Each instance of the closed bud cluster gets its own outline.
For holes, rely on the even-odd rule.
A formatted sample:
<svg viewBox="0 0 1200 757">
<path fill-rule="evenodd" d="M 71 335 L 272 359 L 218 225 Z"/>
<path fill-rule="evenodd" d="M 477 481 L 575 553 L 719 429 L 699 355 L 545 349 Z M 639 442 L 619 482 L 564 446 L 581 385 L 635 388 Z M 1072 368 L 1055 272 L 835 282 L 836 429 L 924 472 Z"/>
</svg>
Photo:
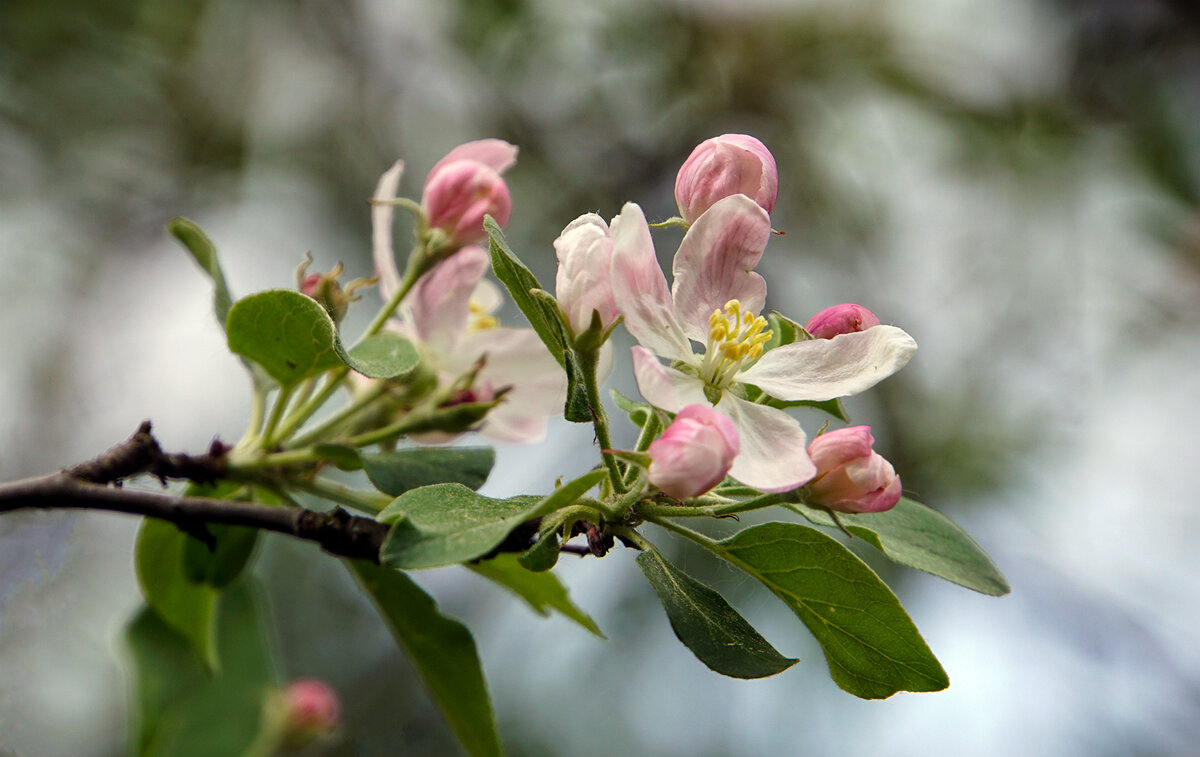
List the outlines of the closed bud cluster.
<svg viewBox="0 0 1200 757">
<path fill-rule="evenodd" d="M 808 452 L 817 468 L 817 474 L 808 484 L 809 499 L 812 503 L 834 510 L 851 513 L 869 513 L 885 511 L 893 507 L 901 497 L 902 485 L 891 464 L 872 449 L 874 439 L 868 426 L 856 426 L 831 431 L 816 437 L 809 445 Z"/>
<path fill-rule="evenodd" d="M 517 147 L 498 139 L 486 139 L 468 143 L 455 148 L 434 166 L 427 177 L 423 191 L 421 206 L 430 229 L 440 231 L 445 237 L 445 247 L 454 249 L 483 240 L 487 236 L 482 225 L 485 215 L 492 215 L 500 226 L 507 224 L 511 214 L 511 196 L 501 174 L 516 162 Z"/>
<path fill-rule="evenodd" d="M 647 451 L 652 461 L 648 473 L 650 482 L 668 495 L 677 499 L 684 499 L 705 493 L 720 483 L 728 473 L 740 448 L 738 432 L 732 421 L 722 413 L 707 405 L 693 404 L 681 409 L 672 423 L 649 447 Z"/>
<path fill-rule="evenodd" d="M 737 194 L 746 195 L 769 213 L 774 207 L 778 192 L 778 175 L 775 161 L 769 150 L 757 138 L 741 134 L 727 134 L 706 140 L 696 147 L 679 170 L 675 185 L 675 196 L 681 217 L 690 224 L 719 200 Z"/>
<path fill-rule="evenodd" d="M 804 329 L 815 338 L 828 339 L 841 334 L 859 332 L 880 325 L 880 321 L 869 309 L 857 304 L 847 303 L 826 308 L 812 317 Z"/>
</svg>

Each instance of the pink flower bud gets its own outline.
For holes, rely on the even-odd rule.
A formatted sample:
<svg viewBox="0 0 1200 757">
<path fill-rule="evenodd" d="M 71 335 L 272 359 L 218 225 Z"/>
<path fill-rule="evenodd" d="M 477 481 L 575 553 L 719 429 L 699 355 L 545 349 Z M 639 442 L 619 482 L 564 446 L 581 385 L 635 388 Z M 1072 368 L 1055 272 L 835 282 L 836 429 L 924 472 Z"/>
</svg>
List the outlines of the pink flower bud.
<svg viewBox="0 0 1200 757">
<path fill-rule="evenodd" d="M 573 332 L 578 335 L 591 325 L 593 312 L 599 312 L 602 326 L 605 330 L 615 321 L 619 314 L 613 295 L 610 270 L 613 250 L 613 243 L 608 225 L 596 214 L 586 214 L 578 218 L 566 227 L 554 243 L 559 266 L 556 277 L 556 298 L 567 315 Z"/>
<path fill-rule="evenodd" d="M 705 211 L 719 200 L 735 194 L 747 195 L 769 213 L 774 207 L 778 190 L 778 178 L 775 160 L 765 146 L 756 138 L 740 134 L 728 134 L 706 140 L 696 147 L 678 172 L 675 187 L 675 196 L 680 214 L 688 223 L 692 223 Z"/>
<path fill-rule="evenodd" d="M 828 339 L 841 334 L 859 332 L 881 324 L 879 320 L 868 308 L 855 304 L 847 303 L 826 308 L 812 317 L 805 328 L 815 338 Z"/>
<path fill-rule="evenodd" d="M 337 727 L 340 721 L 340 705 L 336 695 L 330 687 L 322 681 L 314 679 L 301 679 L 290 684 L 283 693 L 286 710 L 286 736 L 288 743 L 294 746 L 301 746 L 318 738 L 330 735 Z"/>
<path fill-rule="evenodd" d="M 705 493 L 721 482 L 729 471 L 740 448 L 738 433 L 731 419 L 708 405 L 692 404 L 681 409 L 673 422 L 647 450 L 652 462 L 649 469 L 649 480 L 666 494 L 677 499 L 684 499 Z"/>
<path fill-rule="evenodd" d="M 459 145 L 435 165 L 426 179 L 421 204 L 430 228 L 442 230 L 449 239 L 449 245 L 456 248 L 487 238 L 481 224 L 485 215 L 492 215 L 502 227 L 507 223 L 511 214 L 511 196 L 500 174 L 515 162 L 517 148 L 501 140 L 488 139 Z"/>
<path fill-rule="evenodd" d="M 818 436 L 809 444 L 808 452 L 819 472 L 808 484 L 810 502 L 835 510 L 852 513 L 870 513 L 888 510 L 900 500 L 902 489 L 901 482 L 890 463 L 872 449 L 874 440 L 868 426 L 856 426 L 831 431 Z"/>
</svg>

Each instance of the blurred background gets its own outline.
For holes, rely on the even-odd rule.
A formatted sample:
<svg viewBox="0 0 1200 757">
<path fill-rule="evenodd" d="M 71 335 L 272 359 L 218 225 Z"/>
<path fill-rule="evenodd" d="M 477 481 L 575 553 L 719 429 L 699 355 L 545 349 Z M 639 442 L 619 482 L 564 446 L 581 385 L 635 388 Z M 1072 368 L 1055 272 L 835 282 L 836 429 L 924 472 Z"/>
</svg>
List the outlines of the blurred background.
<svg viewBox="0 0 1200 757">
<path fill-rule="evenodd" d="M 150 418 L 167 449 L 201 451 L 213 437 L 238 438 L 249 406 L 248 386 L 211 314 L 208 281 L 162 229 L 172 215 L 193 217 L 218 244 L 235 293 L 287 285 L 306 250 L 322 271 L 343 260 L 351 276 L 370 275 L 367 199 L 379 174 L 399 156 L 409 163 L 402 189 L 417 196 L 426 170 L 454 144 L 493 135 L 520 145 L 509 240 L 545 283 L 554 276 L 553 238 L 585 210 L 612 217 L 626 200 L 639 202 L 653 219 L 673 215 L 673 174 L 696 142 L 724 132 L 754 133 L 775 153 L 781 173 L 774 237 L 762 264 L 771 306 L 802 322 L 827 305 L 857 301 L 915 336 L 922 349 L 902 373 L 846 405 L 856 423 L 868 423 L 912 496 L 950 514 L 990 551 L 1012 583 L 1012 595 L 996 600 L 868 557 L 894 587 L 953 681 L 946 692 L 860 702 L 831 683 L 819 648 L 783 604 L 731 570 L 679 548 L 679 565 L 722 590 L 798 666 L 772 679 L 745 683 L 713 675 L 676 642 L 659 604 L 623 549 L 601 561 L 564 558 L 557 571 L 609 636 L 602 642 L 561 618 L 539 619 L 515 599 L 460 568 L 423 573 L 417 578 L 475 633 L 511 755 L 1195 755 L 1200 738 L 1200 611 L 1197 489 L 1191 479 L 1200 409 L 1200 14 L 1191 0 L 287 0 L 56 0 L 2 0 L 0 29 L 0 480 L 48 472 L 98 453 Z M 120 669 L 122 628 L 139 601 L 130 558 L 137 521 L 122 516 L 21 513 L 0 517 L 0 755 L 121 755 L 128 685 Z M 357 595 L 341 567 L 305 545 L 270 538 L 256 568 L 267 586 L 284 677 L 323 676 L 342 694 L 348 725 L 325 755 L 452 755 L 457 748 L 371 606 Z M 590 430 L 559 421 L 540 447 L 504 447 L 486 494 L 540 491 L 592 464 Z M 624 344 L 612 384 L 633 393 Z M 665 261 L 680 237 L 670 229 L 656 236 Z"/>
</svg>

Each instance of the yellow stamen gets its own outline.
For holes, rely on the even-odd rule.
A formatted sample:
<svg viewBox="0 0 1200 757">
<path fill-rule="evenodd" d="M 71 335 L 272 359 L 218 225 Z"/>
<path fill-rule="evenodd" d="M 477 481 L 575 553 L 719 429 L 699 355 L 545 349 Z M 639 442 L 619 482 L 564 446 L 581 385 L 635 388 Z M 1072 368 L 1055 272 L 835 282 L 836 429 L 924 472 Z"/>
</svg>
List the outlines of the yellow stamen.
<svg viewBox="0 0 1200 757">
<path fill-rule="evenodd" d="M 706 381 L 714 386 L 723 388 L 732 384 L 735 376 L 747 363 L 758 358 L 762 355 L 764 345 L 772 336 L 765 319 L 752 313 L 743 311 L 738 300 L 732 299 L 721 309 L 714 310 L 709 319 L 710 326 L 706 353 L 701 372 Z"/>
</svg>

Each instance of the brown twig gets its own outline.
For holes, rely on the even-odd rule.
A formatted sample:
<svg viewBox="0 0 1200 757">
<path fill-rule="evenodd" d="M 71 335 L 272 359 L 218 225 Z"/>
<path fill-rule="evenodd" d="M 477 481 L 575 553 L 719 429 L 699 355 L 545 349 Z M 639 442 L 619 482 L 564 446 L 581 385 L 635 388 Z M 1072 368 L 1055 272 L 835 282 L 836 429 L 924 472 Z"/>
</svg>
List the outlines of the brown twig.
<svg viewBox="0 0 1200 757">
<path fill-rule="evenodd" d="M 207 454 L 194 456 L 164 453 L 152 435 L 150 423 L 145 421 L 130 439 L 93 460 L 55 473 L 0 485 L 0 512 L 29 508 L 48 509 L 89 509 L 142 515 L 172 522 L 184 531 L 212 545 L 206 524 L 226 524 L 253 527 L 316 542 L 330 554 L 379 562 L 379 551 L 390 527 L 365 517 L 353 515 L 340 508 L 326 514 L 301 508 L 120 488 L 121 481 L 139 474 L 151 474 L 164 481 L 169 478 L 181 478 L 204 483 L 218 480 L 223 469 L 225 446 L 215 441 Z"/>
</svg>

